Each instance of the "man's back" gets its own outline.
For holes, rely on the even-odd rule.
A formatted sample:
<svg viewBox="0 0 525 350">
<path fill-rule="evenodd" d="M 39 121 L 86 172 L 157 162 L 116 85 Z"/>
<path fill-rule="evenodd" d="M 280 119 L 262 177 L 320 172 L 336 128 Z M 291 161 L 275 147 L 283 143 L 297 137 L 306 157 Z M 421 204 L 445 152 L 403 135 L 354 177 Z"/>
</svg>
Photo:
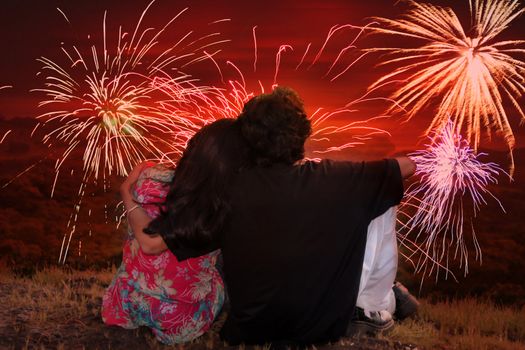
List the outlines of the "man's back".
<svg viewBox="0 0 525 350">
<path fill-rule="evenodd" d="M 400 201 L 403 190 L 399 168 L 395 159 L 376 162 L 358 163 L 324 161 L 320 163 L 307 162 L 299 166 L 277 164 L 270 167 L 257 167 L 243 171 L 237 178 L 231 194 L 232 215 L 225 229 L 222 244 L 226 281 L 231 301 L 231 311 L 222 332 L 224 339 L 234 344 L 241 342 L 252 343 L 277 342 L 312 343 L 334 340 L 343 335 L 352 314 L 357 294 L 368 225 L 372 219 Z"/>
</svg>

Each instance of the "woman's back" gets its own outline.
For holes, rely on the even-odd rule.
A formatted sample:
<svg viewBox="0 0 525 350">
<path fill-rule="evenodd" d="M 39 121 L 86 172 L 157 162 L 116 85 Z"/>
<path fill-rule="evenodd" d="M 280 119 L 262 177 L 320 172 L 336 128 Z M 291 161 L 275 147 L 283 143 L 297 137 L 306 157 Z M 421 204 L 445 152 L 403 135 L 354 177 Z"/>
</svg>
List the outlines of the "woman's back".
<svg viewBox="0 0 525 350">
<path fill-rule="evenodd" d="M 123 262 L 104 296 L 102 314 L 105 323 L 130 328 L 149 326 L 161 342 L 169 344 L 189 342 L 207 331 L 220 311 L 224 300 L 224 287 L 222 280 L 215 267 L 218 251 L 195 258 L 179 261 L 168 249 L 157 256 L 143 253 L 131 230 L 123 247 Z M 143 170 L 133 190 L 134 200 L 153 218 L 159 215 L 160 204 L 164 202 L 174 172 L 158 164 Z"/>
</svg>

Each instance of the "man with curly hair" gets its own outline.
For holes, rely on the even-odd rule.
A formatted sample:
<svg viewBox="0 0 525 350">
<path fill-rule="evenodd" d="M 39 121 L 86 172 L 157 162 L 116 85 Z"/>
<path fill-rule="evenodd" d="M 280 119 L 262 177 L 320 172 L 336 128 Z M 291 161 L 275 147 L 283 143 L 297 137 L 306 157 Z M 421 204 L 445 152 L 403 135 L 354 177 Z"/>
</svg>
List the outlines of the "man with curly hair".
<svg viewBox="0 0 525 350">
<path fill-rule="evenodd" d="M 366 326 L 368 330 L 385 330 L 392 327 L 395 304 L 392 288 L 397 267 L 397 250 L 395 238 L 395 212 L 392 208 L 401 202 L 403 194 L 403 178 L 410 176 L 415 170 L 414 162 L 405 157 L 369 162 L 304 161 L 304 143 L 311 133 L 311 125 L 301 100 L 293 90 L 286 88 L 277 88 L 271 93 L 255 97 L 246 103 L 238 121 L 249 150 L 249 166 L 241 171 L 234 182 L 230 195 L 231 215 L 224 228 L 221 246 L 223 255 L 225 280 L 231 300 L 230 312 L 221 332 L 222 338 L 232 344 L 257 344 L 302 345 L 332 341 L 349 334 L 354 326 Z M 365 247 L 371 252 L 365 257 Z"/>
</svg>

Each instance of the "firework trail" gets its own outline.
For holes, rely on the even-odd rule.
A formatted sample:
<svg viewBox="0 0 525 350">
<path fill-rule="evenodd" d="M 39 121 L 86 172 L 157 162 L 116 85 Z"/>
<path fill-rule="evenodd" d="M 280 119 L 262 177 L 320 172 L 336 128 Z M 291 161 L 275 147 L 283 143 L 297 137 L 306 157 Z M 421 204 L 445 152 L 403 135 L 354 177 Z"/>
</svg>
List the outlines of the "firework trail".
<svg viewBox="0 0 525 350">
<path fill-rule="evenodd" d="M 128 33 L 120 26 L 113 45 L 106 32 L 106 12 L 102 22 L 102 46 L 93 45 L 86 49 L 74 45 L 67 47 L 62 44 L 61 50 L 66 63 L 62 64 L 45 57 L 38 60 L 42 65 L 42 73 L 46 73 L 44 87 L 32 91 L 44 93 L 46 97 L 38 106 L 49 109 L 38 117 L 41 121 L 40 129 L 46 130 L 42 141 L 54 150 L 65 149 L 58 157 L 55 167 L 55 176 L 52 191 L 53 196 L 60 172 L 69 159 L 74 159 L 78 151 L 82 152 L 83 167 L 77 202 L 68 224 L 70 231 L 64 235 L 58 263 L 65 263 L 87 186 L 90 181 L 103 183 L 105 191 L 109 183 L 108 177 L 113 174 L 124 176 L 138 163 L 146 159 L 164 162 L 176 162 L 169 157 L 181 142 L 174 137 L 186 129 L 186 116 L 168 112 L 157 99 L 163 93 L 157 87 L 159 79 L 167 79 L 177 83 L 177 94 L 189 98 L 194 94 L 202 94 L 191 76 L 181 70 L 190 65 L 208 59 L 204 51 L 228 41 L 216 39 L 221 34 L 216 32 L 198 37 L 191 29 L 167 48 L 160 47 L 159 43 L 161 36 L 187 9 L 182 10 L 159 29 L 143 27 L 142 23 L 149 9 L 154 4 L 153 0 L 141 14 L 134 29 Z M 69 24 L 66 14 L 59 10 Z"/>
<path fill-rule="evenodd" d="M 367 52 L 382 52 L 387 54 L 383 65 L 398 66 L 392 72 L 385 75 L 370 86 L 370 91 L 392 84 L 396 88 L 391 97 L 408 112 L 408 118 L 412 118 L 420 111 L 437 103 L 437 112 L 426 132 L 438 131 L 444 127 L 452 115 L 456 132 L 466 131 L 466 137 L 476 151 L 479 145 L 481 129 L 485 128 L 489 138 L 493 130 L 503 136 L 512 155 L 515 139 L 505 108 L 506 103 L 511 104 L 524 122 L 525 118 L 523 110 L 518 101 L 525 91 L 525 62 L 515 56 L 525 54 L 524 40 L 497 40 L 498 36 L 524 11 L 517 0 L 469 0 L 471 28 L 464 28 L 455 12 L 451 9 L 430 4 L 407 1 L 411 7 L 408 13 L 401 19 L 394 20 L 383 18 L 375 18 L 379 25 L 370 27 L 372 32 L 419 40 L 420 46 L 408 48 L 395 47 L 367 49 Z"/>
<path fill-rule="evenodd" d="M 6 138 L 11 132 L 13 130 L 7 130 L 4 134 L 0 139 L 0 144 L 2 144 Z M 6 89 L 8 88 L 12 88 L 12 86 L 8 85 L 6 86 L 0 86 L 0 90 Z"/>
<path fill-rule="evenodd" d="M 6 131 L 0 140 L 0 144 L 2 144 L 6 138 L 11 132 L 13 130 L 10 130 Z"/>
<path fill-rule="evenodd" d="M 477 154 L 469 147 L 468 143 L 455 129 L 451 121 L 438 135 L 432 135 L 431 141 L 426 150 L 416 152 L 409 155 L 417 165 L 416 175 L 420 180 L 409 187 L 405 193 L 405 199 L 400 210 L 407 218 L 400 236 L 400 242 L 407 240 L 415 246 L 414 254 L 421 253 L 416 263 L 416 272 L 422 272 L 429 275 L 436 271 L 436 279 L 441 267 L 448 269 L 450 259 L 459 259 L 460 266 L 468 274 L 468 255 L 467 244 L 463 227 L 470 222 L 464 218 L 464 209 L 471 205 L 471 220 L 479 211 L 481 206 L 487 203 L 485 198 L 489 196 L 495 199 L 504 211 L 498 199 L 487 189 L 488 185 L 497 183 L 496 177 L 502 170 L 496 163 L 484 163 L 479 159 L 483 154 Z M 481 259 L 481 251 L 473 227 L 471 227 L 472 241 L 476 254 L 476 259 Z"/>
</svg>

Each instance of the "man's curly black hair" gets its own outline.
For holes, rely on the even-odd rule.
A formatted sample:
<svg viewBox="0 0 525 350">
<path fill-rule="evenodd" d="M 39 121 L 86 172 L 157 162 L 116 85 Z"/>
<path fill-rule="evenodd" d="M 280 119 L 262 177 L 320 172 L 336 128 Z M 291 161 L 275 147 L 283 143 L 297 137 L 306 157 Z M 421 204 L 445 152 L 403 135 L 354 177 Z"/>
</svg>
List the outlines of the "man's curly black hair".
<svg viewBox="0 0 525 350">
<path fill-rule="evenodd" d="M 292 164 L 304 158 L 304 143 L 311 133 L 311 124 L 305 112 L 303 102 L 295 91 L 286 87 L 277 87 L 272 93 L 256 96 L 246 103 L 238 120 L 241 126 L 241 132 L 250 149 L 250 160 L 253 165 L 266 166 L 277 163 Z"/>
</svg>

